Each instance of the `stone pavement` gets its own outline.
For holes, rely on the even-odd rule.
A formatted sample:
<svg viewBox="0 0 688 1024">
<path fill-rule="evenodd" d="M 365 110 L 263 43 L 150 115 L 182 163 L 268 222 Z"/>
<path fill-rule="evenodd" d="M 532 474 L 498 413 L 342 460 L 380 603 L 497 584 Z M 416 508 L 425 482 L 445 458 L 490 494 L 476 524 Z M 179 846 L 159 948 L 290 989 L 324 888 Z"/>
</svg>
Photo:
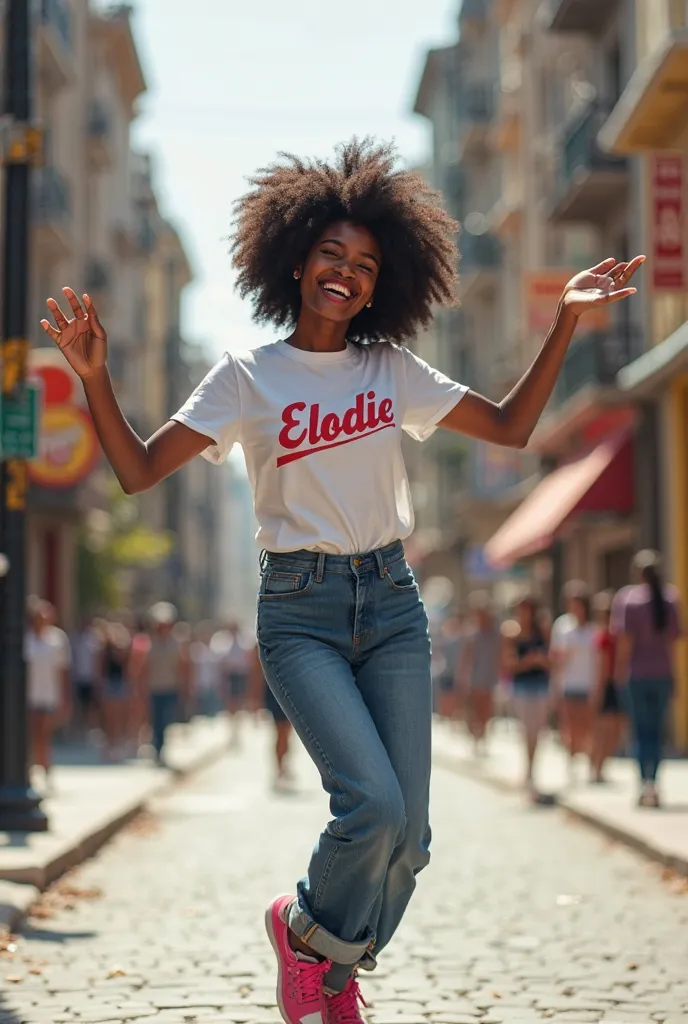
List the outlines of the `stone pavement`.
<svg viewBox="0 0 688 1024">
<path fill-rule="evenodd" d="M 42 802 L 50 823 L 50 832 L 24 835 L 0 833 L 0 880 L 26 883 L 42 888 L 70 866 L 83 860 L 118 828 L 141 809 L 149 800 L 178 777 L 201 767 L 222 753 L 228 744 L 227 724 L 223 718 L 213 720 L 195 719 L 188 725 L 179 725 L 171 727 L 167 755 L 170 770 L 158 768 L 150 761 L 133 761 L 119 765 L 111 765 L 79 763 L 81 751 L 70 751 L 72 764 L 57 764 L 53 771 L 54 794 Z M 2 904 L 9 904 L 9 889 L 0 889 L 0 930 L 3 923 Z"/>
<path fill-rule="evenodd" d="M 543 1020 L 573 1024 L 636 1024 L 688 1022 L 688 898 L 683 880 L 663 880 L 657 866 L 555 811 L 529 808 L 520 797 L 495 790 L 448 771 L 436 769 L 433 788 L 434 856 L 402 927 L 376 973 L 362 979 L 374 1024 L 511 1024 Z M 155 801 L 151 815 L 129 826 L 93 859 L 48 893 L 11 950 L 0 955 L 0 1024 L 33 1024 L 149 1020 L 162 1024 L 233 1022 L 237 1024 L 276 1024 L 273 958 L 263 927 L 264 908 L 275 892 L 290 890 L 303 868 L 328 809 L 311 766 L 298 750 L 299 792 L 288 796 L 272 792 L 268 772 L 268 734 L 251 728 L 244 753 L 230 755 Z"/>
<path fill-rule="evenodd" d="M 543 791 L 556 795 L 559 806 L 671 868 L 688 876 L 688 760 L 668 760 L 663 765 L 660 778 L 663 806 L 660 811 L 637 807 L 638 781 L 636 763 L 629 758 L 611 760 L 606 768 L 607 785 L 592 786 L 587 783 L 587 765 L 584 758 L 579 758 L 577 783 L 572 785 L 568 773 L 568 758 L 555 737 L 549 734 L 543 739 L 536 766 L 536 780 Z M 467 735 L 444 723 L 436 725 L 434 739 L 436 762 L 477 779 L 511 790 L 521 788 L 524 772 L 523 748 L 516 723 L 502 721 L 492 723 L 487 748 L 487 756 L 476 758 L 473 753 L 473 746 Z"/>
</svg>

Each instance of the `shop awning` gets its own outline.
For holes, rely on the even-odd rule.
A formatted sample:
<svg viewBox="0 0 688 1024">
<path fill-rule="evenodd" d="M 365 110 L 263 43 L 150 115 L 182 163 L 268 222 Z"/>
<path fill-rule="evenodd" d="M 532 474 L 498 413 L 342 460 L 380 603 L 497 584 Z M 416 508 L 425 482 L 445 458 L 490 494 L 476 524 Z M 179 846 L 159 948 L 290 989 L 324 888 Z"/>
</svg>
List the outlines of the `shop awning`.
<svg viewBox="0 0 688 1024">
<path fill-rule="evenodd" d="M 629 431 L 624 431 L 602 441 L 591 451 L 574 461 L 559 467 L 542 480 L 486 544 L 485 553 L 488 562 L 497 568 L 507 568 L 520 558 L 535 554 L 548 548 L 570 516 L 576 512 L 611 512 L 625 515 L 632 511 L 634 504 L 633 481 L 633 456 Z"/>
</svg>

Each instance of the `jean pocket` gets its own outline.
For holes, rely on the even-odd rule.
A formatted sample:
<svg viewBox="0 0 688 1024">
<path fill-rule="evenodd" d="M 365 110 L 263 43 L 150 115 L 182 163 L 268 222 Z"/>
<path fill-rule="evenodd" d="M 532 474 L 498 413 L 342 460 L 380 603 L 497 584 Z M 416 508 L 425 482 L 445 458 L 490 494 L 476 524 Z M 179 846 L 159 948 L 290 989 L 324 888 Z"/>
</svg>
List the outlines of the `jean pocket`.
<svg viewBox="0 0 688 1024">
<path fill-rule="evenodd" d="M 401 593 L 414 593 L 418 591 L 418 585 L 412 571 L 404 559 L 400 559 L 385 567 L 384 573 L 384 577 L 392 590 Z"/>
<path fill-rule="evenodd" d="M 299 571 L 291 572 L 266 569 L 262 576 L 259 593 L 260 600 L 264 600 L 299 596 L 308 592 L 312 586 L 315 574 L 311 571 Z"/>
</svg>

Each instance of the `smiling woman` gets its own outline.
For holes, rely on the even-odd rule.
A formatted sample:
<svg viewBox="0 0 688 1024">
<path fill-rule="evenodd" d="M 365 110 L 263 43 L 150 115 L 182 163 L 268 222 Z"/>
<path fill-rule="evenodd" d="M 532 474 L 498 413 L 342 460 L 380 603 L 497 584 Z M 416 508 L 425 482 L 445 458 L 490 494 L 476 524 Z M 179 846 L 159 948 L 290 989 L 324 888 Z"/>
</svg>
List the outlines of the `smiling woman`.
<svg viewBox="0 0 688 1024">
<path fill-rule="evenodd" d="M 47 301 L 57 324 L 42 323 L 82 379 L 100 441 L 126 491 L 150 487 L 198 454 L 221 463 L 236 441 L 243 445 L 253 490 L 263 556 L 258 615 L 259 653 L 269 687 L 317 765 L 334 814 L 315 847 L 306 873 L 293 894 L 274 900 L 266 912 L 267 931 L 278 960 L 277 1000 L 286 1024 L 357 1024 L 361 1019 L 357 970 L 372 970 L 404 915 L 420 870 L 428 864 L 431 703 L 430 651 L 427 618 L 402 545 L 413 529 L 413 513 L 402 451 L 402 431 L 423 442 L 440 426 L 511 447 L 524 445 L 550 395 L 579 315 L 590 307 L 624 298 L 635 290 L 625 286 L 643 257 L 628 264 L 607 260 L 568 282 L 554 323 L 535 361 L 511 394 L 498 404 L 474 393 L 416 357 L 402 342 L 430 322 L 433 305 L 455 301 L 457 225 L 442 208 L 440 197 L 417 175 L 396 167 L 392 147 L 353 140 L 329 163 L 287 156 L 252 179 L 250 191 L 238 201 L 232 250 L 241 294 L 252 299 L 255 319 L 286 328 L 286 337 L 240 355 L 226 354 L 172 419 L 145 443 L 132 431 L 117 404 L 106 367 L 106 335 L 88 295 L 82 306 L 72 289 L 64 289 L 74 317 L 69 321 L 53 299 Z"/>
</svg>

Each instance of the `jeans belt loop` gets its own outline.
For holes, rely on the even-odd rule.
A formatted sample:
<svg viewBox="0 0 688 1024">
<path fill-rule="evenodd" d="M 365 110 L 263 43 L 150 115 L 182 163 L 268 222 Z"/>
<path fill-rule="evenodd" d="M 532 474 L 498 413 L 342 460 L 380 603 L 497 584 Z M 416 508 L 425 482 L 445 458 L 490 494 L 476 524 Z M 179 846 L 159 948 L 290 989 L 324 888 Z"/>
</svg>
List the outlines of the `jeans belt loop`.
<svg viewBox="0 0 688 1024">
<path fill-rule="evenodd" d="M 316 574 L 315 579 L 317 583 L 322 583 L 323 579 L 325 564 L 325 552 L 319 552 L 318 555 L 316 567 Z"/>
<path fill-rule="evenodd" d="M 262 549 L 260 553 L 259 560 L 260 572 L 264 572 L 267 561 L 268 553 L 266 549 Z"/>
<path fill-rule="evenodd" d="M 377 564 L 379 576 L 381 579 L 384 578 L 385 573 L 385 569 L 382 554 L 380 549 L 375 549 L 373 553 Z"/>
</svg>

